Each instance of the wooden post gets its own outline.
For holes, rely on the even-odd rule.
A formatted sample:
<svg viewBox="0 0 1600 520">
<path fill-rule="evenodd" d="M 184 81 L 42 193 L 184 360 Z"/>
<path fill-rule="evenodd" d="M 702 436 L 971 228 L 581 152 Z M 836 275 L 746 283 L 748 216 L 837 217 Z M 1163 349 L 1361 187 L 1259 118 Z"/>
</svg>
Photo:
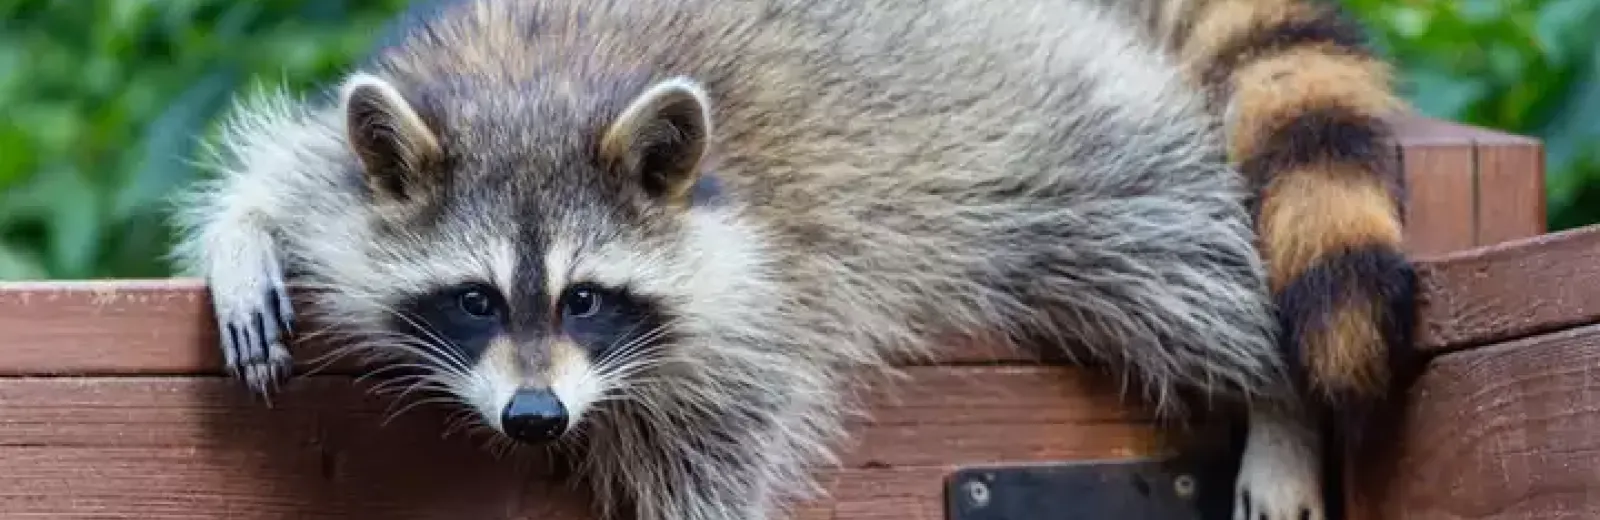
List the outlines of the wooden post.
<svg viewBox="0 0 1600 520">
<path fill-rule="evenodd" d="M 0 283 L 0 517 L 259 518 L 453 518 L 568 520 L 587 519 L 581 495 L 565 487 L 546 465 L 506 463 L 478 447 L 482 440 L 459 433 L 440 438 L 448 411 L 420 407 L 384 424 L 393 403 L 350 383 L 354 368 L 339 363 L 293 382 L 269 407 L 251 400 L 239 385 L 221 376 L 216 333 L 202 285 L 196 279 Z M 1476 475 L 1496 479 L 1496 461 L 1520 460 L 1523 483 L 1543 478 L 1535 471 L 1560 459 L 1528 454 L 1560 448 L 1552 418 L 1570 430 L 1600 411 L 1600 403 L 1567 409 L 1555 404 L 1525 405 L 1552 389 L 1569 404 L 1599 393 L 1600 378 L 1584 378 L 1598 354 L 1581 340 L 1531 339 L 1561 328 L 1600 320 L 1600 293 L 1590 280 L 1555 278 L 1595 270 L 1600 263 L 1578 255 L 1600 245 L 1600 232 L 1450 256 L 1450 251 L 1541 234 L 1545 230 L 1537 143 L 1501 134 L 1410 119 L 1397 146 L 1413 188 L 1411 246 L 1417 256 L 1446 256 L 1424 264 L 1425 313 L 1419 342 L 1439 352 L 1521 337 L 1535 347 L 1500 347 L 1425 376 L 1413 416 L 1438 424 L 1474 422 L 1481 434 L 1458 439 L 1462 446 L 1486 451 L 1466 457 L 1422 450 L 1444 442 L 1424 432 L 1407 434 L 1399 449 L 1418 464 L 1454 463 L 1452 473 L 1421 473 L 1437 483 L 1414 480 L 1362 492 L 1397 498 L 1400 508 L 1429 507 L 1421 498 L 1485 490 L 1453 484 Z M 959 467 L 995 463 L 1116 459 L 1160 455 L 1166 448 L 1138 405 L 1122 403 L 1115 380 L 1080 368 L 1039 362 L 983 344 L 953 346 L 947 358 L 905 368 L 912 378 L 871 396 L 873 419 L 855 424 L 841 466 L 818 470 L 830 496 L 797 509 L 798 519 L 944 519 L 944 478 Z M 1518 292 L 1491 292 L 1475 273 L 1498 273 Z M 1523 383 L 1512 392 L 1468 376 L 1494 373 Z M 1545 353 L 1522 362 L 1512 351 L 1523 348 Z M 1542 380 L 1533 375 L 1546 368 L 1566 371 Z M 1568 473 L 1596 469 L 1591 457 Z M 1600 490 L 1594 478 L 1575 489 Z M 1500 407 L 1460 408 L 1458 404 L 1486 403 Z M 1496 305 L 1474 306 L 1494 293 Z M 1547 422 L 1508 426 L 1520 418 Z M 297 352 L 303 362 L 321 352 Z"/>
<path fill-rule="evenodd" d="M 1418 257 L 1432 256 L 1537 235 L 1546 232 L 1546 212 L 1542 143 L 1534 139 L 1433 119 L 1407 116 L 1394 119 L 1399 145 L 1398 150 L 1408 185 L 1407 227 L 1409 254 Z"/>
</svg>

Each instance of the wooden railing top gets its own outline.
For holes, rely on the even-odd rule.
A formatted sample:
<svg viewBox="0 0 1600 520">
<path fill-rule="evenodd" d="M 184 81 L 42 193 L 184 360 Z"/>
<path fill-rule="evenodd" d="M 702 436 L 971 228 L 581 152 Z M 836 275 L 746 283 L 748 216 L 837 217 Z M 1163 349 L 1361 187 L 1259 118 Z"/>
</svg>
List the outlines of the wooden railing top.
<svg viewBox="0 0 1600 520">
<path fill-rule="evenodd" d="M 1401 142 L 1407 146 L 1457 146 L 1467 142 L 1482 146 L 1540 146 L 1541 142 L 1535 138 L 1444 120 L 1413 114 L 1404 114 L 1389 119 Z"/>
<path fill-rule="evenodd" d="M 0 284 L 0 375 L 95 374 L 220 374 L 221 360 L 204 285 L 196 279 L 16 282 Z M 1449 350 L 1530 335 L 1552 329 L 1600 321 L 1600 226 L 1536 237 L 1419 261 L 1420 308 L 1417 323 L 1417 345 L 1426 350 Z M 945 362 L 975 361 L 1030 361 L 1015 353 L 978 344 L 953 348 Z"/>
</svg>

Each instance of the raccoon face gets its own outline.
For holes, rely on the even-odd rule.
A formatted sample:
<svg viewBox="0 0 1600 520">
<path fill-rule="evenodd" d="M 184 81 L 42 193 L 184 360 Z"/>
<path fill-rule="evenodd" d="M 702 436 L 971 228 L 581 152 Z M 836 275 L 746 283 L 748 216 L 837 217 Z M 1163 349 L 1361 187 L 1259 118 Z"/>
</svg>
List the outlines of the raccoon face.
<svg viewBox="0 0 1600 520">
<path fill-rule="evenodd" d="M 491 283 L 469 282 L 441 288 L 412 298 L 398 309 L 407 318 L 394 324 L 395 329 L 437 347 L 428 351 L 443 387 L 474 409 L 485 424 L 507 437 L 526 443 L 540 443 L 559 438 L 577 425 L 583 414 L 617 388 L 670 338 L 663 315 L 654 304 L 625 290 L 587 282 L 574 283 L 552 297 L 553 308 L 521 310 L 515 302 L 533 299 L 509 296 Z"/>
<path fill-rule="evenodd" d="M 382 290 L 395 348 L 419 359 L 428 373 L 419 377 L 474 410 L 481 422 L 506 437 L 532 445 L 560 439 L 601 403 L 621 399 L 631 381 L 646 377 L 655 356 L 674 339 L 663 294 L 674 294 L 672 273 L 681 266 L 667 260 L 677 243 L 640 238 L 686 218 L 711 126 L 705 94 L 695 82 L 677 77 L 648 86 L 608 117 L 588 150 L 573 148 L 557 159 L 524 152 L 451 153 L 452 139 L 436 130 L 392 84 L 375 76 L 357 73 L 341 89 L 347 136 L 375 205 L 389 222 L 380 264 L 391 266 Z"/>
</svg>

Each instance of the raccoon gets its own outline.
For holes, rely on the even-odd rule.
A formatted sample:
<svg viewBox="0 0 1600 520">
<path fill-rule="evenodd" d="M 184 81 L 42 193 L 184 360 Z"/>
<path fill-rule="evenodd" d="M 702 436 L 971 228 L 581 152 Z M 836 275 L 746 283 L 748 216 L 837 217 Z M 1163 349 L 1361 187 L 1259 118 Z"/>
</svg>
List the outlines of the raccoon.
<svg viewBox="0 0 1600 520">
<path fill-rule="evenodd" d="M 1113 369 L 1163 417 L 1183 417 L 1187 394 L 1248 409 L 1249 430 L 1237 483 L 1235 518 L 1325 518 L 1318 424 L 1323 412 L 1359 411 L 1384 397 L 1408 338 L 1412 273 L 1401 247 L 1403 185 L 1383 145 L 1391 131 L 1380 115 L 1399 108 L 1385 64 L 1363 48 L 1360 32 L 1331 7 L 1302 0 L 656 0 L 457 0 L 420 6 L 322 99 L 304 99 L 273 88 L 239 103 L 212 149 L 218 176 L 182 194 L 176 262 L 209 283 L 227 366 L 255 392 L 268 397 L 292 375 L 289 339 L 303 322 L 347 341 L 342 348 L 422 371 L 418 383 L 456 401 L 499 440 L 566 449 L 592 489 L 597 513 L 653 520 L 746 520 L 784 517 L 795 501 L 818 496 L 811 469 L 832 462 L 847 419 L 863 411 L 853 391 L 902 360 L 934 356 L 952 335 L 1001 333 L 1018 348 L 1046 348 Z"/>
</svg>

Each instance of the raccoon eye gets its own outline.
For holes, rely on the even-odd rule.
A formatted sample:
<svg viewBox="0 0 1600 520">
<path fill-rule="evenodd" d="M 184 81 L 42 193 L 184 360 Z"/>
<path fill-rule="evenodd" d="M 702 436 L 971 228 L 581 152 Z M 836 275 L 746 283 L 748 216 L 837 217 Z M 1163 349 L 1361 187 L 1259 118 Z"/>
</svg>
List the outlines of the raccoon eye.
<svg viewBox="0 0 1600 520">
<path fill-rule="evenodd" d="M 567 291 L 561 302 L 564 314 L 569 318 L 585 319 L 592 317 L 598 313 L 601 307 L 601 292 L 588 286 L 579 286 Z"/>
<path fill-rule="evenodd" d="M 478 289 L 469 289 L 460 293 L 457 299 L 461 310 L 474 317 L 489 317 L 493 315 L 495 311 L 493 300 L 484 292 Z"/>
</svg>

